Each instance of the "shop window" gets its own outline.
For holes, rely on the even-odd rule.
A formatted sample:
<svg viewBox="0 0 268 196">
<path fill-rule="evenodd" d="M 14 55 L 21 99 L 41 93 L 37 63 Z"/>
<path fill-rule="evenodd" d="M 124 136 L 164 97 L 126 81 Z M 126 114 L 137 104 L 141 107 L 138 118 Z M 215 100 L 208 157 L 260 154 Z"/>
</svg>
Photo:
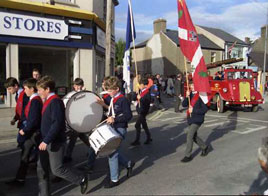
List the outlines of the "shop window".
<svg viewBox="0 0 268 196">
<path fill-rule="evenodd" d="M 7 92 L 4 86 L 4 83 L 6 79 L 6 46 L 0 45 L 0 105 L 4 104 L 6 103 L 7 93 Z"/>
</svg>

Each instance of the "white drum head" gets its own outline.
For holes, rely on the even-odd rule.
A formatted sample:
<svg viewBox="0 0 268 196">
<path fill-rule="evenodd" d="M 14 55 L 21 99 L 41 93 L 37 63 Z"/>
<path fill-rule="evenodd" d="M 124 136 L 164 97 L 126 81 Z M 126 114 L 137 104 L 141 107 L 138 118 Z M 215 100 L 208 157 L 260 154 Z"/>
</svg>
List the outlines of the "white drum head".
<svg viewBox="0 0 268 196">
<path fill-rule="evenodd" d="M 74 91 L 72 91 L 70 92 L 63 97 L 62 99 L 64 103 L 66 109 L 66 107 L 67 103 L 71 97 L 73 95 L 77 92 Z"/>
<path fill-rule="evenodd" d="M 71 97 L 67 103 L 65 112 L 66 120 L 69 126 L 73 129 L 78 132 L 89 132 L 99 124 L 102 118 L 103 114 L 103 107 L 97 103 L 97 97 L 99 96 L 92 92 L 88 91 L 80 91 L 71 96 Z"/>
</svg>

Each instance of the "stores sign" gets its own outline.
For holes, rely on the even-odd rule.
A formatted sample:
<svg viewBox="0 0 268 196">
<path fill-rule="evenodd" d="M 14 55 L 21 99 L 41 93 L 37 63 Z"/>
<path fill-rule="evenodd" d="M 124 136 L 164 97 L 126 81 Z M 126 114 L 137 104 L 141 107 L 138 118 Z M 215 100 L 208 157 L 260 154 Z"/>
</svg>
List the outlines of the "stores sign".
<svg viewBox="0 0 268 196">
<path fill-rule="evenodd" d="M 65 37 L 68 36 L 68 26 L 63 20 L 44 18 L 32 16 L 23 15 L 19 14 L 14 14 L 2 12 L 0 12 L 0 34 L 4 35 L 19 36 L 25 37 L 42 38 L 49 39 L 64 40 Z"/>
</svg>

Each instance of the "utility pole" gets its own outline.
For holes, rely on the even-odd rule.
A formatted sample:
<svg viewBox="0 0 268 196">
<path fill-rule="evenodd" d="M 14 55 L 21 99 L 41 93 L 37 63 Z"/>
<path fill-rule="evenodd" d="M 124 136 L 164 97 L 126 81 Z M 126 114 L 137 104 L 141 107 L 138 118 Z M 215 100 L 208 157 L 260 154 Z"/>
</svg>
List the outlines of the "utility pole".
<svg viewBox="0 0 268 196">
<path fill-rule="evenodd" d="M 106 23 L 106 48 L 105 65 L 105 76 L 110 76 L 111 72 L 111 35 L 112 17 L 112 0 L 107 0 L 107 6 Z"/>
<path fill-rule="evenodd" d="M 267 8 L 267 18 L 266 23 L 265 38 L 265 43 L 264 54 L 264 58 L 263 73 L 262 81 L 263 95 L 264 95 L 265 90 L 266 74 L 266 62 L 267 58 L 266 60 L 267 50 L 267 34 L 268 28 L 267 30 L 268 26 L 268 6 Z"/>
</svg>

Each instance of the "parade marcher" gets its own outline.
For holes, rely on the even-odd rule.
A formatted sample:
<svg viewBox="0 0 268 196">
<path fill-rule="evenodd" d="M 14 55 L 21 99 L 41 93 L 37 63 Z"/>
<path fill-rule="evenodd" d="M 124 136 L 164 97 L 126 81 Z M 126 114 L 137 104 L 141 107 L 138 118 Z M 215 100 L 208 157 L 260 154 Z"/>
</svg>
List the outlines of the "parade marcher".
<svg viewBox="0 0 268 196">
<path fill-rule="evenodd" d="M 137 95 L 138 104 L 137 104 L 136 108 L 138 115 L 138 117 L 135 125 L 136 131 L 136 137 L 135 141 L 130 144 L 134 146 L 140 145 L 140 141 L 141 125 L 145 131 L 147 138 L 144 144 L 148 144 L 152 142 L 151 134 L 150 133 L 146 120 L 146 115 L 148 114 L 150 106 L 151 100 L 150 92 L 148 88 L 147 89 L 148 81 L 146 78 L 142 78 L 140 81 L 140 85 L 139 86 L 141 91 L 139 95 Z"/>
<path fill-rule="evenodd" d="M 43 106 L 42 110 L 41 131 L 41 142 L 39 146 L 39 158 L 37 166 L 37 174 L 39 182 L 39 196 L 50 195 L 49 172 L 49 167 L 55 176 L 60 177 L 72 183 L 80 186 L 82 195 L 86 192 L 88 184 L 88 179 L 87 175 L 81 175 L 68 168 L 63 164 L 64 148 L 66 141 L 65 110 L 63 101 L 55 94 L 55 83 L 53 79 L 48 76 L 43 76 L 37 83 L 38 93 L 42 99 L 46 99 Z"/>
<path fill-rule="evenodd" d="M 110 77 L 111 76 L 107 76 L 103 78 L 102 84 L 102 88 L 104 93 L 100 93 L 102 94 L 102 98 L 97 97 L 97 103 L 103 106 L 104 113 L 103 116 L 102 121 L 106 119 L 107 119 L 106 112 L 107 114 L 108 110 L 110 104 L 111 98 L 109 94 L 107 92 L 104 85 L 105 81 L 107 81 Z M 88 150 L 88 157 L 87 166 L 86 164 L 85 168 L 89 173 L 93 172 L 94 164 L 96 159 L 96 155 L 94 150 L 91 146 Z"/>
<path fill-rule="evenodd" d="M 107 123 L 113 126 L 113 127 L 118 134 L 121 135 L 123 140 L 125 140 L 127 131 L 128 123 L 132 119 L 132 114 L 128 100 L 124 96 L 120 91 L 120 83 L 117 77 L 110 77 L 104 84 L 105 88 L 112 99 L 111 100 L 108 113 Z M 130 177 L 133 168 L 135 163 L 127 158 L 120 152 L 120 146 L 116 151 L 109 156 L 110 179 L 110 181 L 105 186 L 105 188 L 111 188 L 115 186 L 119 185 L 119 164 L 123 165 L 127 170 L 127 177 Z M 122 146 L 122 143 L 119 145 Z"/>
<path fill-rule="evenodd" d="M 26 124 L 25 109 L 25 108 L 29 101 L 29 98 L 24 91 L 24 89 L 19 87 L 19 84 L 16 78 L 11 77 L 6 80 L 4 85 L 7 90 L 10 94 L 15 94 L 16 106 L 15 115 L 9 124 L 14 125 L 18 120 L 17 127 L 20 130 L 24 128 Z M 18 144 L 18 148 L 24 141 L 24 138 L 18 133 L 17 140 Z"/>
<path fill-rule="evenodd" d="M 189 82 L 190 92 L 189 89 L 186 93 L 186 97 L 182 103 L 183 107 L 188 107 L 187 114 L 187 120 L 189 127 L 188 125 L 187 132 L 187 141 L 185 153 L 185 157 L 180 161 L 183 162 L 188 162 L 192 160 L 192 156 L 191 155 L 193 146 L 193 142 L 194 142 L 201 148 L 202 152 L 201 151 L 201 156 L 206 156 L 209 152 L 209 146 L 207 145 L 198 137 L 197 132 L 201 125 L 203 124 L 205 115 L 208 109 L 206 105 L 203 102 L 198 93 L 194 91 L 194 85 L 192 81 Z M 190 105 L 189 107 L 189 102 L 188 97 L 190 97 Z"/>
<path fill-rule="evenodd" d="M 175 105 L 174 109 L 176 113 L 178 112 L 182 112 L 182 110 L 180 110 L 180 106 L 182 97 L 182 78 L 181 74 L 178 74 L 176 79 L 174 83 L 174 87 L 175 101 Z"/>
<path fill-rule="evenodd" d="M 82 142 L 83 140 L 83 143 L 90 147 L 89 140 L 88 141 L 88 136 L 84 133 L 80 133 L 74 130 L 66 123 L 66 129 L 68 138 L 69 136 L 69 141 L 67 145 L 65 154 L 64 158 L 64 162 L 68 162 L 72 161 L 72 153 L 76 143 L 78 136 Z M 84 86 L 84 82 L 83 79 L 79 78 L 76 78 L 73 83 L 73 89 L 75 92 L 79 92 L 83 90 Z"/>
<path fill-rule="evenodd" d="M 28 103 L 25 108 L 26 126 L 19 130 L 19 134 L 20 134 L 24 141 L 25 142 L 22 142 L 20 146 L 22 151 L 21 152 L 21 157 L 19 169 L 17 171 L 16 178 L 13 180 L 6 182 L 6 184 L 18 186 L 20 185 L 24 185 L 29 163 L 30 154 L 33 147 L 39 145 L 40 135 L 41 114 L 42 106 L 42 101 L 40 97 L 38 96 L 36 86 L 36 79 L 31 79 L 24 81 L 23 85 L 25 90 L 25 94 L 29 97 L 30 97 L 30 101 Z"/>
</svg>

